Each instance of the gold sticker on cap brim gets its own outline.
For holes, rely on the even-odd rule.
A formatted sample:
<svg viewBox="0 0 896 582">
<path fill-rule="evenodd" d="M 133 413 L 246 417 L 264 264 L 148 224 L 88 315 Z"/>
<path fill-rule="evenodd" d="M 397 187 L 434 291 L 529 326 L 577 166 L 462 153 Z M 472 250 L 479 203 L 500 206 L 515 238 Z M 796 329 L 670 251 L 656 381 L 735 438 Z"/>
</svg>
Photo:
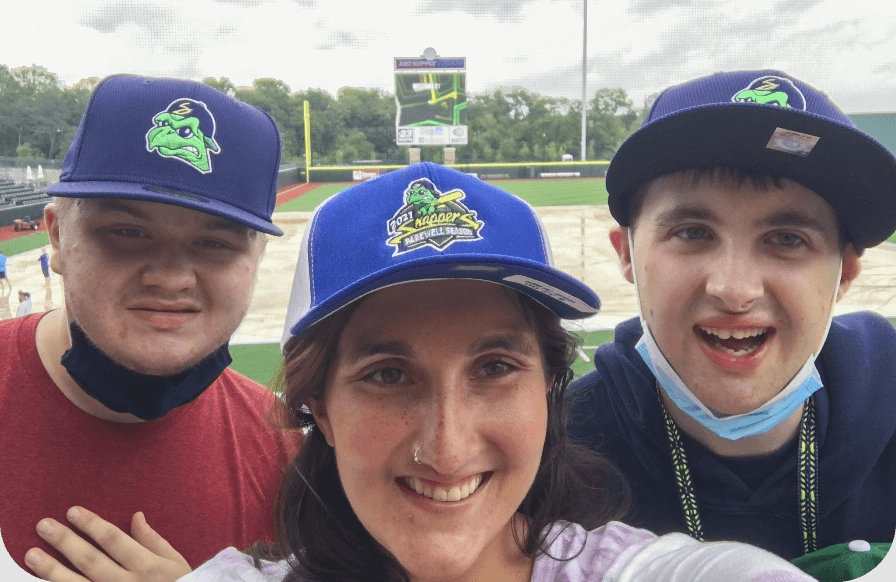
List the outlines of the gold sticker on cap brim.
<svg viewBox="0 0 896 582">
<path fill-rule="evenodd" d="M 776 128 L 767 145 L 766 148 L 780 151 L 806 157 L 810 154 L 820 138 L 815 136 L 781 128 Z"/>
</svg>

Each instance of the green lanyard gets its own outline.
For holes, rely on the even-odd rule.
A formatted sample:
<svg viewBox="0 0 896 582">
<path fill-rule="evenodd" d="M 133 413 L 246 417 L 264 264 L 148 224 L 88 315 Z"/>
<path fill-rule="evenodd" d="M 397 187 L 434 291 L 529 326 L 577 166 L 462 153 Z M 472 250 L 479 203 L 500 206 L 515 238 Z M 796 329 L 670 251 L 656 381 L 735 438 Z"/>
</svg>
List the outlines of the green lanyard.
<svg viewBox="0 0 896 582">
<path fill-rule="evenodd" d="M 815 408 L 814 398 L 809 398 L 804 407 L 799 427 L 798 460 L 798 504 L 804 554 L 818 550 L 817 528 L 818 514 L 818 484 L 817 473 L 818 459 Z M 690 535 L 701 542 L 705 540 L 685 450 L 679 429 L 660 400 L 670 445 L 671 456 L 685 521 Z"/>
</svg>

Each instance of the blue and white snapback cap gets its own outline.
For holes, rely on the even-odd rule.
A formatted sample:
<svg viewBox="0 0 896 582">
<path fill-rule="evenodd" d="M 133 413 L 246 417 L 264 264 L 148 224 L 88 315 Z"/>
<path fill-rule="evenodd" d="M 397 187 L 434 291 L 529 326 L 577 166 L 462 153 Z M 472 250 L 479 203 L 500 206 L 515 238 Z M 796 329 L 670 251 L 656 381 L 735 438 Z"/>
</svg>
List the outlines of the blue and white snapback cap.
<svg viewBox="0 0 896 582">
<path fill-rule="evenodd" d="M 555 268 L 547 235 L 532 206 L 517 197 L 466 173 L 427 162 L 394 171 L 351 187 L 327 199 L 316 210 L 306 226 L 291 293 L 281 347 L 292 337 L 353 301 L 382 288 L 412 281 L 446 279 L 472 279 L 494 282 L 522 292 L 564 319 L 580 319 L 596 314 L 601 304 L 596 294 L 586 285 Z"/>
<path fill-rule="evenodd" d="M 54 196 L 84 198 L 123 198 L 172 204 L 222 217 L 269 234 L 284 234 L 272 221 L 280 159 L 280 135 L 272 118 L 261 110 L 230 97 L 204 84 L 184 80 L 117 75 L 102 80 L 92 94 L 71 145 L 64 160 L 59 182 L 49 187 L 47 193 Z"/>
<path fill-rule="evenodd" d="M 610 212 L 622 226 L 630 226 L 632 204 L 640 186 L 658 177 L 683 170 L 723 167 L 744 169 L 792 180 L 815 192 L 831 205 L 846 231 L 847 238 L 863 248 L 871 247 L 887 239 L 896 229 L 896 156 L 874 138 L 863 132 L 821 91 L 780 71 L 760 70 L 718 73 L 688 81 L 664 90 L 655 101 L 640 128 L 621 145 L 608 168 L 606 179 Z"/>
</svg>

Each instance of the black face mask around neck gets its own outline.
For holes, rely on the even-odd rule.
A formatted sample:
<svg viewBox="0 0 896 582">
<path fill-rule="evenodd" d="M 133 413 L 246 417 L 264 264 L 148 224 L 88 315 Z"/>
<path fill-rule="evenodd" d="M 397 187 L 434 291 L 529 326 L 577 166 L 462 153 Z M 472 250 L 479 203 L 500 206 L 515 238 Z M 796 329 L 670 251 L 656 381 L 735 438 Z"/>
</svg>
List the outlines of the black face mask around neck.
<svg viewBox="0 0 896 582">
<path fill-rule="evenodd" d="M 227 342 L 191 368 L 181 373 L 170 376 L 147 375 L 133 371 L 115 362 L 99 349 L 74 321 L 70 325 L 72 345 L 62 356 L 60 362 L 79 386 L 89 395 L 111 410 L 121 413 L 130 413 L 144 420 L 157 420 L 175 408 L 193 401 L 215 380 L 232 361 Z"/>
</svg>

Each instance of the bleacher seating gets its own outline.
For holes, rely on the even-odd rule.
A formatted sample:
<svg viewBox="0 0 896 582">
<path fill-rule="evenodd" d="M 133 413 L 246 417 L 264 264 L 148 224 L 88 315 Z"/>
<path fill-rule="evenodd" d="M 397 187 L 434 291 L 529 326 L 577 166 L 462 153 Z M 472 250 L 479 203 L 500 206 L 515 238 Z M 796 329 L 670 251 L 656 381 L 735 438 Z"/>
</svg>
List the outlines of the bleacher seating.
<svg viewBox="0 0 896 582">
<path fill-rule="evenodd" d="M 26 183 L 19 183 L 7 178 L 0 178 L 0 210 L 17 207 L 37 204 L 48 200 L 45 189 L 36 189 L 34 184 Z"/>
</svg>

